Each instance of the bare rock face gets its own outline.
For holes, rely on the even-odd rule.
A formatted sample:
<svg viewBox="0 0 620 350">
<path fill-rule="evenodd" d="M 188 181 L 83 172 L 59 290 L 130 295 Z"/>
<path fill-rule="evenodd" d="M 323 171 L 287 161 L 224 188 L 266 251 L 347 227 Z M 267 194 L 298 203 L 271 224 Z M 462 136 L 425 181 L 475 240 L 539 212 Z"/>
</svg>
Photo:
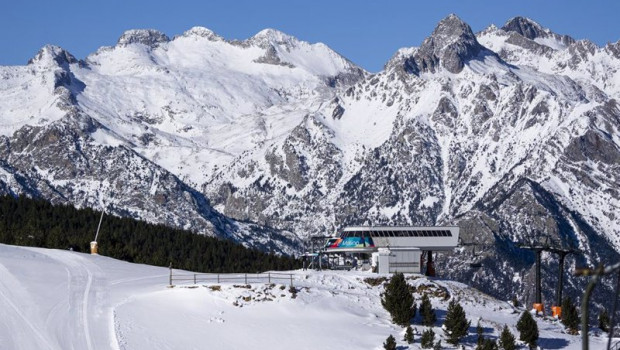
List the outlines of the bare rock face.
<svg viewBox="0 0 620 350">
<path fill-rule="evenodd" d="M 465 62 L 477 56 L 483 49 L 477 40 L 469 25 L 464 22 L 455 15 L 450 15 L 439 22 L 432 35 L 423 42 L 419 50 L 415 54 L 413 62 L 408 62 L 409 65 L 415 64 L 407 69 L 413 72 L 435 72 L 440 66 L 452 73 L 459 73 L 463 69 Z"/>
<path fill-rule="evenodd" d="M 566 46 L 568 46 L 576 41 L 571 37 L 566 35 L 560 35 L 552 32 L 544 28 L 539 24 L 532 20 L 524 17 L 517 16 L 507 21 L 501 29 L 502 29 L 508 32 L 515 32 L 528 39 L 533 40 L 539 38 L 554 38 Z"/>
<path fill-rule="evenodd" d="M 170 39 L 163 33 L 157 30 L 151 29 L 139 29 L 137 30 L 129 30 L 123 33 L 119 39 L 117 43 L 118 46 L 125 46 L 136 43 L 142 44 L 152 48 L 157 46 L 162 43 L 168 42 Z"/>
<path fill-rule="evenodd" d="M 615 43 L 611 43 L 606 46 L 605 49 L 612 53 L 612 54 L 615 58 L 620 59 L 620 40 Z"/>
<path fill-rule="evenodd" d="M 64 49 L 58 46 L 52 45 L 46 45 L 32 58 L 28 62 L 29 65 L 46 61 L 55 62 L 56 65 L 62 66 L 78 62 L 78 60 L 70 53 Z"/>
</svg>

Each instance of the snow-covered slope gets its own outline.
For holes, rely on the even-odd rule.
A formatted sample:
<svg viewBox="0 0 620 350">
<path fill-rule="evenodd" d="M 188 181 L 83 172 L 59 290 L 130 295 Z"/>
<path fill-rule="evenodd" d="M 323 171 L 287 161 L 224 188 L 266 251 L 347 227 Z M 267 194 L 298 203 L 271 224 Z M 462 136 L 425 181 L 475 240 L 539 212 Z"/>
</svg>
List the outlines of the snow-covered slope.
<svg viewBox="0 0 620 350">
<path fill-rule="evenodd" d="M 300 122 L 303 115 L 316 108 L 321 101 L 331 96 L 335 87 L 362 77 L 364 72 L 323 44 L 310 44 L 272 29 L 264 30 L 244 41 L 227 41 L 205 28 L 196 27 L 171 40 L 156 30 L 131 30 L 124 33 L 115 47 L 104 47 L 80 62 L 59 47 L 45 46 L 26 67 L 2 67 L 3 87 L 12 97 L 0 108 L 5 122 L 0 132 L 8 136 L 24 125 L 42 124 L 63 117 L 63 112 L 56 102 L 68 89 L 79 108 L 116 133 L 114 138 L 96 138 L 102 144 L 126 144 L 183 179 L 196 184 L 203 184 L 213 169 L 229 163 L 231 158 L 267 140 L 280 137 Z"/>
<path fill-rule="evenodd" d="M 0 100 L 0 192 L 24 193 L 74 205 L 98 207 L 103 201 L 111 212 L 232 238 L 249 245 L 289 252 L 299 251 L 301 238 L 332 233 L 344 225 L 416 225 L 459 224 L 463 240 L 487 246 L 483 257 L 472 257 L 470 250 L 439 258 L 455 267 L 444 273 L 498 296 L 520 295 L 522 301 L 531 300 L 532 254 L 519 249 L 517 244 L 534 241 L 581 248 L 584 254 L 567 260 L 567 275 L 572 267 L 620 259 L 620 107 L 620 43 L 602 46 L 560 35 L 526 18 L 514 17 L 501 28 L 492 26 L 477 34 L 454 14 L 443 19 L 421 46 L 400 49 L 378 74 L 368 74 L 322 44 L 309 44 L 269 28 L 244 41 L 226 40 L 206 28 L 194 28 L 172 39 L 155 30 L 134 30 L 124 33 L 114 47 L 105 47 L 80 61 L 58 47 L 46 46 L 24 67 L 0 67 L 0 91 L 11 98 Z M 554 284 L 557 259 L 550 254 L 544 280 Z M 473 258 L 485 260 L 483 272 L 467 269 Z M 570 281 L 566 292 L 576 297 L 581 282 Z M 545 299 L 552 299 L 552 288 L 545 288 Z"/>
<path fill-rule="evenodd" d="M 297 292 L 294 298 L 287 284 L 251 284 L 227 283 L 168 288 L 168 269 L 127 263 L 100 256 L 93 256 L 74 252 L 0 245 L 0 303 L 3 313 L 0 323 L 0 346 L 4 349 L 150 349 L 344 349 L 379 349 L 389 334 L 394 335 L 399 345 L 408 346 L 402 339 L 404 330 L 390 322 L 389 316 L 379 303 L 383 286 L 370 286 L 363 279 L 377 276 L 361 272 L 336 272 L 292 271 Z M 459 283 L 448 281 L 430 280 L 413 274 L 408 280 L 416 291 L 415 296 L 418 304 L 423 291 L 431 293 L 431 302 L 437 311 L 436 340 L 444 336 L 441 327 L 449 298 L 458 298 L 472 324 L 470 334 L 462 341 L 468 350 L 476 346 L 475 324 L 480 321 L 485 337 L 496 338 L 505 324 L 517 335 L 515 326 L 520 310 Z M 565 334 L 557 321 L 538 319 L 541 347 L 559 349 L 580 349 L 580 337 Z M 598 330 L 593 330 L 591 348 L 603 347 L 605 340 Z M 420 349 L 420 333 L 426 327 L 414 324 L 418 332 L 410 349 Z M 175 274 L 188 273 L 175 270 Z"/>
<path fill-rule="evenodd" d="M 322 44 L 310 44 L 269 28 L 244 41 L 227 41 L 205 28 L 196 27 L 171 40 L 156 30 L 131 30 L 124 33 L 114 47 L 104 47 L 81 62 L 59 47 L 47 45 L 24 67 L 0 67 L 0 89 L 7 98 L 0 103 L 2 150 L 2 188 L 5 193 L 26 193 L 47 198 L 55 202 L 69 202 L 79 207 L 104 207 L 112 213 L 235 239 L 243 244 L 291 253 L 299 246 L 299 238 L 278 229 L 235 222 L 213 211 L 204 195 L 196 191 L 217 168 L 229 164 L 233 158 L 270 140 L 282 138 L 325 99 L 329 99 L 339 87 L 364 76 L 365 72 Z"/>
</svg>

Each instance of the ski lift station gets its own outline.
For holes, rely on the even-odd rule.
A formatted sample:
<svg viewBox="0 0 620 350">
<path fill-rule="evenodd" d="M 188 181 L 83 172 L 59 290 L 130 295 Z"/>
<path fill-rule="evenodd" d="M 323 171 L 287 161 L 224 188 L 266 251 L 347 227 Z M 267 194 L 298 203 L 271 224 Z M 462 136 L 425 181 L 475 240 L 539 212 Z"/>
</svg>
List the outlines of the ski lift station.
<svg viewBox="0 0 620 350">
<path fill-rule="evenodd" d="M 396 272 L 413 273 L 422 273 L 426 261 L 424 272 L 430 276 L 434 276 L 433 251 L 452 251 L 459 243 L 459 227 L 455 226 L 435 227 L 404 227 L 382 226 L 378 227 L 372 226 L 351 226 L 343 229 L 338 236 L 328 239 L 324 249 L 324 254 L 346 254 L 371 255 L 371 267 L 379 273 L 392 273 Z"/>
</svg>

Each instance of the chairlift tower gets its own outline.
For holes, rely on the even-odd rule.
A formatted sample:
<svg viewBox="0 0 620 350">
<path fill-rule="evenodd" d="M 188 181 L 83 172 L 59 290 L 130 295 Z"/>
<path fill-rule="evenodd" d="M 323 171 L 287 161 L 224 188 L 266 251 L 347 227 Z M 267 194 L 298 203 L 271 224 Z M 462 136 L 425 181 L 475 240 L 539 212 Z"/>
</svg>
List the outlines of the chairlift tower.
<svg viewBox="0 0 620 350">
<path fill-rule="evenodd" d="M 533 251 L 536 255 L 535 280 L 535 302 L 532 307 L 538 312 L 544 312 L 544 306 L 542 302 L 541 291 L 541 255 L 544 250 L 559 255 L 559 260 L 558 283 L 556 287 L 556 298 L 555 305 L 552 306 L 552 316 L 556 317 L 561 317 L 561 309 L 563 285 L 564 263 L 565 257 L 569 254 L 579 253 L 579 251 L 572 248 L 568 249 L 559 247 L 554 247 L 550 246 L 548 236 L 544 244 L 528 245 L 519 245 L 520 248 Z"/>
<path fill-rule="evenodd" d="M 558 254 L 559 258 L 559 262 L 558 283 L 556 289 L 556 302 L 554 306 L 552 306 L 552 314 L 555 318 L 556 316 L 561 318 L 561 309 L 562 301 L 564 270 L 564 261 L 566 256 L 570 254 L 577 254 L 581 252 L 576 249 L 551 248 L 551 247 L 546 250 Z"/>
</svg>

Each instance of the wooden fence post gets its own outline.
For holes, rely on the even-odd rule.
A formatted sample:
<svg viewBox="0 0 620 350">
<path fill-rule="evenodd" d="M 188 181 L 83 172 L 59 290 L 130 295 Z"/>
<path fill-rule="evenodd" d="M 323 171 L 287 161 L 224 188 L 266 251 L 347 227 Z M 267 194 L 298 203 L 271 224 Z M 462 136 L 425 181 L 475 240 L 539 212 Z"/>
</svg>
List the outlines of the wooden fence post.
<svg viewBox="0 0 620 350">
<path fill-rule="evenodd" d="M 293 276 L 294 275 L 290 274 L 290 285 L 293 286 Z"/>
<path fill-rule="evenodd" d="M 270 273 L 268 273 L 268 283 L 271 284 L 271 280 Z"/>
<path fill-rule="evenodd" d="M 169 286 L 172 286 L 172 262 L 170 262 L 169 269 Z"/>
<path fill-rule="evenodd" d="M 245 279 L 245 283 L 247 286 L 247 274 L 244 275 Z"/>
<path fill-rule="evenodd" d="M 196 283 L 196 274 L 194 274 L 194 286 Z"/>
</svg>

